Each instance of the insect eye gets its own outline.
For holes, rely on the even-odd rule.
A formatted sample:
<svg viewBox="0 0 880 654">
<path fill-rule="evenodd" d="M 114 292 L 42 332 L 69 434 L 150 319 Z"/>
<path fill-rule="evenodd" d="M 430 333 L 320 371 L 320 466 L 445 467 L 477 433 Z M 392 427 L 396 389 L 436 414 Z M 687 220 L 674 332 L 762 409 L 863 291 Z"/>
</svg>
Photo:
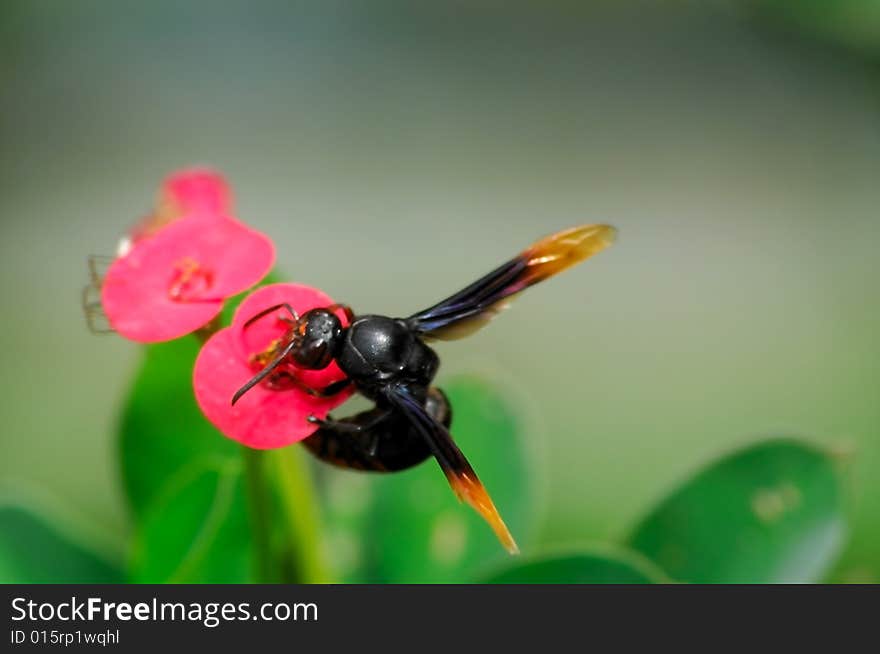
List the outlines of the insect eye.
<svg viewBox="0 0 880 654">
<path fill-rule="evenodd" d="M 326 340 L 310 338 L 306 338 L 293 353 L 293 357 L 297 365 L 305 369 L 315 370 L 322 369 L 328 366 L 332 360 L 332 354 Z"/>
</svg>

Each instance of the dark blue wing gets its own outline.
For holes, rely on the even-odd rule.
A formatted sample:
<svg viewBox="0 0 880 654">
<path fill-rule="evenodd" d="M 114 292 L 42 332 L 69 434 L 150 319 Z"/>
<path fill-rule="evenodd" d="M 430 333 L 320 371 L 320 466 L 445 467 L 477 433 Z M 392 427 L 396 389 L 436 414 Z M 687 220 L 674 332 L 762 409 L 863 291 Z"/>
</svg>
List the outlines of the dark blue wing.
<svg viewBox="0 0 880 654">
<path fill-rule="evenodd" d="M 413 315 L 406 319 L 411 328 L 426 337 L 441 339 L 453 339 L 463 337 L 482 327 L 501 311 L 514 296 L 523 290 L 597 253 L 612 243 L 616 231 L 608 225 L 584 225 L 559 232 L 539 241 L 515 257 L 457 293 L 428 308 Z"/>
<path fill-rule="evenodd" d="M 517 546 L 490 497 L 467 460 L 455 443 L 447 429 L 428 414 L 423 405 L 405 386 L 393 386 L 385 389 L 384 396 L 391 405 L 401 416 L 405 417 L 426 442 L 459 499 L 468 503 L 488 522 L 505 548 L 512 553 L 518 552 Z"/>
</svg>

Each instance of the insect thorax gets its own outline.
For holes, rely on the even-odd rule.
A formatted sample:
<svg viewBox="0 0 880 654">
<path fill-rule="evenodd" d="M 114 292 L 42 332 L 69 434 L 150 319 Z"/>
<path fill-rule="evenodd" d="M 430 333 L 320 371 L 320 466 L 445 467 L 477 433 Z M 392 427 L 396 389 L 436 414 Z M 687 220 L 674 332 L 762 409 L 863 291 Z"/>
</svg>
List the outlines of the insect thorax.
<svg viewBox="0 0 880 654">
<path fill-rule="evenodd" d="M 419 339 L 402 321 L 383 316 L 369 315 L 360 317 L 346 330 L 344 343 L 337 357 L 339 366 L 365 394 L 370 395 L 386 384 L 400 381 L 427 388 L 436 373 L 439 363 L 436 353 Z"/>
</svg>

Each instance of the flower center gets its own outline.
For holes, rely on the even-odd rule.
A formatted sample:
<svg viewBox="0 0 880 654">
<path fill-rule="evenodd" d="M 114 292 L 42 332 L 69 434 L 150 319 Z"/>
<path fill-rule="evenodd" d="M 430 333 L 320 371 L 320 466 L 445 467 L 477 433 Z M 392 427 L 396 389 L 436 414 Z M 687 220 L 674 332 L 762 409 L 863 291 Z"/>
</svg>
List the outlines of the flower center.
<svg viewBox="0 0 880 654">
<path fill-rule="evenodd" d="M 283 339 L 279 338 L 270 342 L 266 349 L 260 352 L 252 354 L 249 361 L 252 367 L 259 369 L 264 368 L 278 353 Z"/>
<path fill-rule="evenodd" d="M 175 264 L 171 281 L 168 290 L 168 297 L 174 301 L 181 302 L 195 301 L 205 299 L 205 294 L 213 284 L 213 272 L 203 266 L 197 261 L 190 257 L 186 257 Z"/>
<path fill-rule="evenodd" d="M 285 360 L 272 371 L 263 381 L 264 387 L 273 390 L 287 390 L 302 386 L 302 382 L 295 377 L 295 368 Z M 288 343 L 290 339 L 286 337 L 272 340 L 265 350 L 252 354 L 249 358 L 249 363 L 255 372 L 262 370 L 275 358 L 283 347 Z"/>
</svg>

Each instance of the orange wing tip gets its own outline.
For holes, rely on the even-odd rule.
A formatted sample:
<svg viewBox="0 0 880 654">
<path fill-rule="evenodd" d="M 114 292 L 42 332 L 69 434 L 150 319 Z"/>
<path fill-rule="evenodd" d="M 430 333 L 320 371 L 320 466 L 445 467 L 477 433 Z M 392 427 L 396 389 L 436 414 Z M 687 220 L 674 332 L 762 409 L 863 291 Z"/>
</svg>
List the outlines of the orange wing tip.
<svg viewBox="0 0 880 654">
<path fill-rule="evenodd" d="M 448 475 L 449 482 L 459 500 L 465 502 L 475 509 L 491 527 L 501 543 L 510 555 L 519 554 L 519 549 L 513 537 L 484 487 L 476 478 L 472 479 L 465 474 Z"/>
<path fill-rule="evenodd" d="M 601 250 L 613 244 L 617 240 L 618 231 L 616 228 L 610 225 L 602 224 L 597 225 L 586 226 L 585 231 L 589 231 L 587 237 L 601 243 Z"/>
<path fill-rule="evenodd" d="M 600 252 L 614 243 L 618 231 L 610 225 L 597 224 L 573 227 L 548 236 L 534 244 L 523 253 L 528 265 L 526 276 L 528 283 L 535 283 L 558 273 Z"/>
<path fill-rule="evenodd" d="M 581 260 L 594 255 L 613 244 L 616 239 L 617 231 L 613 226 L 602 224 L 592 224 L 573 227 L 547 237 L 534 246 L 535 249 L 545 249 L 551 253 L 566 253 L 571 258 Z"/>
</svg>

